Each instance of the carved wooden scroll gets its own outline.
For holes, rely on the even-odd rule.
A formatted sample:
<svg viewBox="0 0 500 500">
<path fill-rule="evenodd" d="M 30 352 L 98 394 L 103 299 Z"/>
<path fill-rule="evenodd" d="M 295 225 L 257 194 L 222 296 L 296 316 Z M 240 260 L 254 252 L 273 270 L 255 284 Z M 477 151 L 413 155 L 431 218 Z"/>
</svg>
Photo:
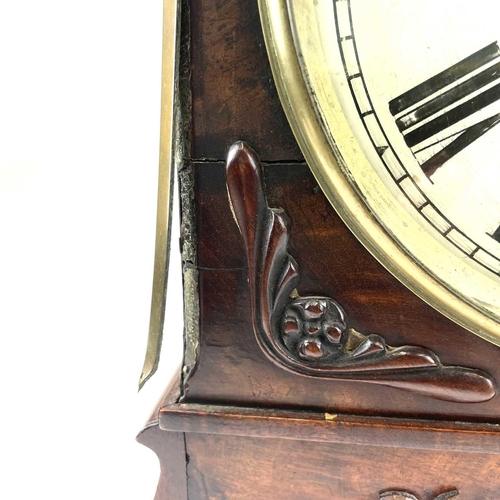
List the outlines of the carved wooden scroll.
<svg viewBox="0 0 500 500">
<path fill-rule="evenodd" d="M 403 491 L 388 491 L 380 493 L 379 500 L 419 500 L 416 496 L 410 493 Z M 432 500 L 448 500 L 454 498 L 458 498 L 459 494 L 458 490 L 453 490 L 440 494 Z"/>
<path fill-rule="evenodd" d="M 227 187 L 234 215 L 244 240 L 248 264 L 248 276 L 254 332 L 262 351 L 277 365 L 296 374 L 327 379 L 346 379 L 398 388 L 441 400 L 465 403 L 484 402 L 496 395 L 495 383 L 487 374 L 475 369 L 442 365 L 436 354 L 425 348 L 413 346 L 389 347 L 381 336 L 373 334 L 365 336 L 350 328 L 347 316 L 340 305 L 329 297 L 299 297 L 295 291 L 299 278 L 298 265 L 288 253 L 289 219 L 282 209 L 269 208 L 263 189 L 260 161 L 255 152 L 239 141 L 230 148 L 226 168 Z"/>
</svg>

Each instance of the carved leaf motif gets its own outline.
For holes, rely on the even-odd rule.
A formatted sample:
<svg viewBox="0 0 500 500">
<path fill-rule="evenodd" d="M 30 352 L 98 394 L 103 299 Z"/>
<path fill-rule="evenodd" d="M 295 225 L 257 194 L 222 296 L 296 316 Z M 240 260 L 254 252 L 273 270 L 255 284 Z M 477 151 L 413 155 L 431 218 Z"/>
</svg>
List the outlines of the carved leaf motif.
<svg viewBox="0 0 500 500">
<path fill-rule="evenodd" d="M 226 167 L 227 188 L 234 216 L 242 235 L 246 251 L 253 326 L 256 338 L 263 351 L 274 363 L 287 370 L 304 376 L 331 379 L 346 379 L 398 388 L 441 400 L 468 403 L 488 401 L 496 394 L 495 384 L 489 376 L 481 371 L 468 368 L 442 365 L 437 355 L 428 349 L 416 346 L 390 347 L 379 334 L 363 335 L 350 328 L 347 316 L 339 304 L 329 297 L 298 297 L 292 294 L 299 281 L 298 265 L 288 252 L 288 243 L 290 222 L 284 210 L 268 207 L 263 187 L 260 161 L 256 153 L 240 141 L 229 149 Z"/>
<path fill-rule="evenodd" d="M 406 499 L 415 500 L 419 500 L 417 497 L 409 493 L 401 491 L 391 491 L 389 492 L 381 493 L 379 498 L 381 499 L 392 500 L 402 500 Z"/>
<path fill-rule="evenodd" d="M 412 494 L 408 492 L 402 491 L 387 491 L 380 494 L 379 498 L 386 500 L 419 500 L 419 498 Z M 432 500 L 446 500 L 460 496 L 458 490 L 453 490 L 448 492 L 440 494 Z"/>
</svg>

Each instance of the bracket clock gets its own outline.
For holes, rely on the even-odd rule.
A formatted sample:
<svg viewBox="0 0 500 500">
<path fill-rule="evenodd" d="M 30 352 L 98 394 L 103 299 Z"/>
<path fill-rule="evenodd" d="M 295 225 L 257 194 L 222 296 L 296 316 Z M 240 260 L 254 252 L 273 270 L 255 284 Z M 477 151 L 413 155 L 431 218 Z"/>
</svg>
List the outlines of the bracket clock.
<svg viewBox="0 0 500 500">
<path fill-rule="evenodd" d="M 341 499 L 494 500 L 500 498 L 500 224 L 500 24 L 491 0 L 445 2 L 372 0 L 165 0 L 162 118 L 157 244 L 150 331 L 141 385 L 156 371 L 162 341 L 168 350 L 168 320 L 164 315 L 172 174 L 179 177 L 185 325 L 183 366 L 137 440 L 157 453 L 162 469 L 155 499 Z"/>
</svg>

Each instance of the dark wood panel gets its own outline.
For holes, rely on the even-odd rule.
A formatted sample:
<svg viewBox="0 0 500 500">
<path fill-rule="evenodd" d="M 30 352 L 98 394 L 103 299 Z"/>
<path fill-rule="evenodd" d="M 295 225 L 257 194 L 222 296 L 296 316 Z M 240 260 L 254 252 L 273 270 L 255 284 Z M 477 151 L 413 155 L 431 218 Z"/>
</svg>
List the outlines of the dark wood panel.
<svg viewBox="0 0 500 500">
<path fill-rule="evenodd" d="M 500 488 L 500 456 L 419 450 L 362 446 L 357 447 L 327 443 L 200 434 L 186 434 L 187 450 L 191 458 L 188 467 L 188 487 L 190 500 L 213 499 L 238 500 L 275 500 L 302 500 L 306 499 L 325 500 L 377 500 L 381 491 L 396 490 L 411 492 L 421 500 L 432 500 L 442 493 L 457 489 L 464 500 L 498 500 Z"/>
<path fill-rule="evenodd" d="M 244 140 L 257 149 L 265 161 L 301 160 L 302 156 L 294 139 L 279 101 L 273 81 L 261 31 L 257 0 L 228 1 L 224 0 L 190 0 L 191 37 L 192 142 L 192 158 L 197 159 L 224 159 L 229 145 L 236 140 Z"/>
<path fill-rule="evenodd" d="M 345 413 L 413 416 L 422 417 L 432 415 L 452 419 L 460 418 L 498 422 L 500 413 L 500 398 L 478 404 L 463 404 L 440 402 L 394 389 L 378 388 L 355 382 L 334 382 L 304 378 L 284 371 L 268 361 L 257 344 L 252 329 L 244 249 L 227 201 L 223 163 L 196 168 L 196 199 L 200 276 L 201 329 L 201 353 L 197 368 L 187 385 L 186 401 L 197 402 L 207 401 L 254 406 L 305 407 Z M 306 165 L 271 165 L 265 168 L 265 183 L 270 206 L 284 208 L 290 217 L 292 230 L 290 251 L 301 267 L 302 279 L 298 288 L 301 295 L 318 294 L 329 296 L 338 301 L 346 311 L 354 328 L 363 334 L 378 333 L 391 345 L 419 345 L 433 350 L 445 364 L 481 369 L 500 381 L 499 348 L 462 329 L 436 312 L 404 287 L 370 256 L 339 219 L 317 186 Z"/>
</svg>

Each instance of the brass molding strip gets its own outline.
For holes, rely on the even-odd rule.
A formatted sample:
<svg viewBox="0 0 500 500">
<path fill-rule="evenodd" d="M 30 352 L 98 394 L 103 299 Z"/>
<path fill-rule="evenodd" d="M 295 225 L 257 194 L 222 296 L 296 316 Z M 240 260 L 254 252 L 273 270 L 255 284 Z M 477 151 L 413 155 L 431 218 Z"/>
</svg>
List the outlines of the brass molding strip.
<svg viewBox="0 0 500 500">
<path fill-rule="evenodd" d="M 180 6 L 178 0 L 164 0 L 163 11 L 162 85 L 161 98 L 160 143 L 156 233 L 153 285 L 149 330 L 146 355 L 139 382 L 139 391 L 146 382 L 156 371 L 158 367 L 162 340 L 167 286 L 170 242 L 174 164 L 174 138 L 176 92 L 179 56 Z"/>
</svg>

